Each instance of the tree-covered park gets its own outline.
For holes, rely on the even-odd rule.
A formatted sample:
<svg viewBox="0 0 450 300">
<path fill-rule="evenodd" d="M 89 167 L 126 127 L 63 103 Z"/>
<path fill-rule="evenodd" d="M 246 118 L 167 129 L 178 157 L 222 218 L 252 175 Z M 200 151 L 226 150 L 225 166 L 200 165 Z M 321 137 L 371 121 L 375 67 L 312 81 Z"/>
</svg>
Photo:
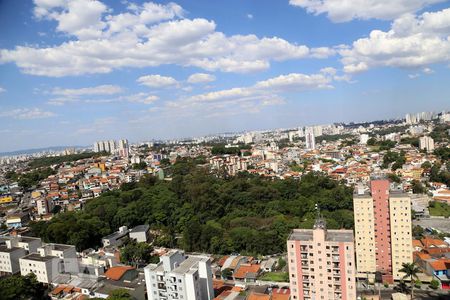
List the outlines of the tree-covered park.
<svg viewBox="0 0 450 300">
<path fill-rule="evenodd" d="M 158 180 L 153 177 L 145 177 L 138 183 L 124 184 L 120 190 L 111 191 L 87 202 L 82 211 L 61 213 L 48 222 L 41 221 L 30 224 L 34 234 L 49 242 L 75 244 L 78 250 L 100 246 L 101 237 L 117 230 L 119 226 L 125 225 L 130 227 L 140 224 L 147 224 L 162 233 L 156 238 L 156 245 L 182 248 L 188 251 L 202 251 L 211 253 L 224 254 L 235 252 L 253 254 L 270 254 L 284 252 L 286 237 L 292 228 L 311 228 L 314 222 L 315 214 L 314 205 L 318 204 L 327 220 L 329 228 L 353 228 L 352 201 L 352 189 L 321 174 L 309 173 L 300 180 L 289 179 L 285 180 L 271 179 L 245 173 L 241 173 L 233 177 L 221 178 L 189 159 L 181 159 L 171 166 L 172 180 Z"/>
</svg>

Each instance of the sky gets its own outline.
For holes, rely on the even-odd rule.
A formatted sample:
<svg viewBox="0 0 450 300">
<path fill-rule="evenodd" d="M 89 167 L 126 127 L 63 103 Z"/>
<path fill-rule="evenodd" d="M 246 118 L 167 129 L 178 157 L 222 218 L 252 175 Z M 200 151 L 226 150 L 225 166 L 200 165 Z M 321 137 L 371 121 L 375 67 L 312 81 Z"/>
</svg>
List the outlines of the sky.
<svg viewBox="0 0 450 300">
<path fill-rule="evenodd" d="M 173 1 L 42 0 L 26 1 L 0 0 L 0 152 L 60 145 L 88 145 L 98 140 L 128 138 L 131 142 L 199 136 L 223 132 L 293 127 L 337 122 L 366 121 L 401 117 L 410 112 L 450 110 L 450 0 L 187 0 Z"/>
</svg>

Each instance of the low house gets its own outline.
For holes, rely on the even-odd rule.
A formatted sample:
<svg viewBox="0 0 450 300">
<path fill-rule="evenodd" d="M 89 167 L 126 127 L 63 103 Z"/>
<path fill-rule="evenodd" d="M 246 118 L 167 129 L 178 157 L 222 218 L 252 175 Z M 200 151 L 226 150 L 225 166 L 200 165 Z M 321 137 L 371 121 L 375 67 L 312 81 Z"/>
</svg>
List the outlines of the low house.
<svg viewBox="0 0 450 300">
<path fill-rule="evenodd" d="M 151 237 L 150 230 L 150 226 L 148 225 L 139 225 L 133 228 L 129 231 L 129 235 L 130 239 L 134 239 L 138 242 L 146 242 L 150 241 Z"/>
<path fill-rule="evenodd" d="M 103 247 L 112 246 L 121 246 L 126 238 L 128 238 L 129 232 L 128 228 L 125 226 L 121 226 L 118 231 L 111 234 L 102 238 L 102 241 Z"/>
<path fill-rule="evenodd" d="M 261 269 L 259 264 L 240 264 L 240 266 L 234 271 L 233 275 L 233 279 L 236 280 L 248 282 L 255 282 L 257 277 L 259 274 Z"/>
</svg>

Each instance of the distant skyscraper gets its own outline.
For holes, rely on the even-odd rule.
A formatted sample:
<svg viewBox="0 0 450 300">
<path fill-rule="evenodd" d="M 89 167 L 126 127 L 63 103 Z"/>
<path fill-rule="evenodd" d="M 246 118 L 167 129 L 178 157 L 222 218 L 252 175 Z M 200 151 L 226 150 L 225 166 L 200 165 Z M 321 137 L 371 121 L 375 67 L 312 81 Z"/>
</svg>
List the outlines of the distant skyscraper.
<svg viewBox="0 0 450 300">
<path fill-rule="evenodd" d="M 318 218 L 312 230 L 304 229 L 294 229 L 290 235 L 287 242 L 288 260 L 291 295 L 291 300 L 310 300 L 314 299 L 337 300 L 356 300 L 356 294 L 355 269 L 354 252 L 354 236 L 352 230 L 327 230 L 324 219 Z"/>
<path fill-rule="evenodd" d="M 420 138 L 419 143 L 420 149 L 423 149 L 427 151 L 428 152 L 433 152 L 434 150 L 434 141 L 431 137 L 427 136 L 425 136 Z"/>
<path fill-rule="evenodd" d="M 108 143 L 108 152 L 111 152 L 109 153 L 114 154 L 116 152 L 117 148 L 116 141 L 112 140 L 109 140 Z"/>
<path fill-rule="evenodd" d="M 126 139 L 120 139 L 118 145 L 118 149 L 117 149 L 119 156 L 124 157 L 128 157 L 129 155 L 129 149 L 128 140 Z"/>
<path fill-rule="evenodd" d="M 311 127 L 307 127 L 305 130 L 305 137 L 306 149 L 314 150 L 315 148 L 315 136 L 312 128 Z"/>
<path fill-rule="evenodd" d="M 403 263 L 412 263 L 412 256 L 411 201 L 409 196 L 404 193 L 396 191 L 390 192 L 390 184 L 388 180 L 382 179 L 371 180 L 370 187 L 370 192 L 365 191 L 363 188 L 359 187 L 354 195 L 355 240 L 358 278 L 374 278 L 376 272 L 381 272 L 383 277 L 383 281 L 390 282 L 401 279 L 405 274 L 400 272 Z"/>
</svg>

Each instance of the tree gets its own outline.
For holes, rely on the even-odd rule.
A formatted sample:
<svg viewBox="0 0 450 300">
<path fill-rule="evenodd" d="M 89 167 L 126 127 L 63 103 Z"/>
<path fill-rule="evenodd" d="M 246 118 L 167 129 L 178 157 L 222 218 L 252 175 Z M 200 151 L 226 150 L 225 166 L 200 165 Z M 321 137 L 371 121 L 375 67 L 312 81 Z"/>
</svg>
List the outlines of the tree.
<svg viewBox="0 0 450 300">
<path fill-rule="evenodd" d="M 47 289 L 43 285 L 43 284 L 37 281 L 36 276 L 32 273 L 25 276 L 16 275 L 8 277 L 2 278 L 0 281 L 0 298 L 6 300 L 21 300 L 30 299 L 39 300 L 50 299 L 47 294 Z"/>
<path fill-rule="evenodd" d="M 422 238 L 424 233 L 424 229 L 420 226 L 419 225 L 415 225 L 412 229 L 412 234 L 414 238 L 418 239 Z"/>
<path fill-rule="evenodd" d="M 412 183 L 412 190 L 414 194 L 422 194 L 426 193 L 426 189 L 425 188 L 421 182 L 417 180 L 413 180 Z"/>
<path fill-rule="evenodd" d="M 429 161 L 425 161 L 425 162 L 421 164 L 421 168 L 426 169 L 431 169 L 432 165 Z"/>
<path fill-rule="evenodd" d="M 402 268 L 398 271 L 406 274 L 403 277 L 403 279 L 408 278 L 410 278 L 411 282 L 411 299 L 415 298 L 414 297 L 414 289 L 415 281 L 418 280 L 418 276 L 417 275 L 420 271 L 420 270 L 416 265 L 415 263 L 403 263 L 402 266 Z"/>
<path fill-rule="evenodd" d="M 401 178 L 397 175 L 393 173 L 389 173 L 388 176 L 389 179 L 393 182 L 397 183 L 401 183 Z"/>
<path fill-rule="evenodd" d="M 278 260 L 277 267 L 278 270 L 282 270 L 286 265 L 286 262 L 281 256 Z"/>
<path fill-rule="evenodd" d="M 124 247 L 121 248 L 121 255 L 120 255 L 122 263 L 132 265 L 137 267 L 140 265 L 149 263 L 152 257 L 151 254 L 153 250 L 151 246 L 144 242 L 136 242 L 133 238 L 132 240 L 127 241 Z"/>
<path fill-rule="evenodd" d="M 107 298 L 107 300 L 129 300 L 134 299 L 126 289 L 120 288 L 122 289 L 117 289 L 112 291 Z"/>
<path fill-rule="evenodd" d="M 221 274 L 223 279 L 227 279 L 232 277 L 233 273 L 231 269 L 229 268 L 225 268 L 222 272 Z"/>
<path fill-rule="evenodd" d="M 438 280 L 434 279 L 432 279 L 429 286 L 431 287 L 429 288 L 435 289 L 435 290 L 439 288 L 440 286 L 440 284 Z"/>
</svg>

